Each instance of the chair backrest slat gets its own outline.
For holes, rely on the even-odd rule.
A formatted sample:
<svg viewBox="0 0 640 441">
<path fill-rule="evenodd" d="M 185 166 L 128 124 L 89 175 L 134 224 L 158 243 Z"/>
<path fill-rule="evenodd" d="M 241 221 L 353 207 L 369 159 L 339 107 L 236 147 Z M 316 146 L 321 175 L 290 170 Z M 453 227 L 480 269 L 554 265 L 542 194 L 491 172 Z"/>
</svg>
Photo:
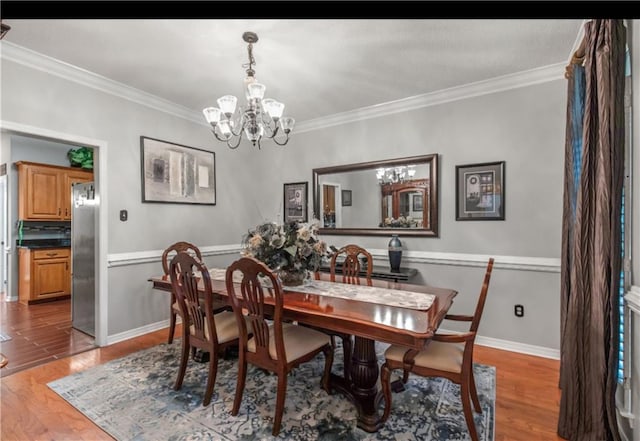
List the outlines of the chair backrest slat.
<svg viewBox="0 0 640 441">
<path fill-rule="evenodd" d="M 207 340 L 205 332 L 205 325 L 209 330 L 209 337 L 218 343 L 214 322 L 212 285 L 208 268 L 198 258 L 191 255 L 186 251 L 179 251 L 171 261 L 169 269 L 172 285 L 174 291 L 183 315 L 188 318 L 188 322 L 193 328 L 192 335 L 201 340 Z M 201 277 L 205 293 L 203 302 L 198 289 L 198 285 Z"/>
<path fill-rule="evenodd" d="M 354 244 L 348 244 L 338 250 L 331 256 L 330 267 L 330 281 L 336 282 L 337 264 L 337 260 L 340 256 L 344 256 L 340 272 L 342 276 L 341 281 L 343 283 L 361 285 L 361 280 L 360 274 L 361 270 L 361 265 L 360 258 L 365 258 L 367 263 L 364 277 L 365 281 L 368 286 L 372 286 L 372 280 L 373 260 L 371 255 L 366 249 Z"/>
<path fill-rule="evenodd" d="M 270 340 L 269 329 L 270 323 L 274 329 L 273 336 L 275 340 L 277 359 L 286 363 L 282 329 L 283 304 L 281 283 L 276 275 L 263 263 L 251 257 L 242 257 L 227 268 L 226 277 L 226 286 L 232 306 L 242 336 L 240 340 L 241 350 L 247 339 L 247 330 L 244 316 L 248 318 L 252 327 L 253 337 L 256 344 L 256 353 L 262 357 L 270 358 L 269 352 Z M 233 274 L 237 271 L 242 274 L 239 290 L 235 284 Z"/>
</svg>

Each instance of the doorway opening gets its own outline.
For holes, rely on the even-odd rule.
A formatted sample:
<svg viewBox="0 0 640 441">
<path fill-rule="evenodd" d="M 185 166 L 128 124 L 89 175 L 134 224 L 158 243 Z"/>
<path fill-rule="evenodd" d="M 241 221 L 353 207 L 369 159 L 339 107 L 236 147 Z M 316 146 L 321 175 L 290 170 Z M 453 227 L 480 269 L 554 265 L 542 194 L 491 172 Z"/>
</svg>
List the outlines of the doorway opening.
<svg viewBox="0 0 640 441">
<path fill-rule="evenodd" d="M 88 312 L 95 323 L 95 337 L 72 327 L 72 297 L 53 301 L 26 305 L 18 300 L 19 270 L 17 262 L 18 216 L 17 200 L 18 178 L 12 174 L 15 170 L 14 162 L 21 160 L 70 167 L 68 151 L 80 147 L 90 147 L 94 153 L 94 188 L 96 201 L 100 200 L 100 177 L 104 176 L 106 156 L 106 143 L 77 136 L 57 133 L 42 129 L 3 122 L 3 138 L 2 157 L 8 159 L 6 164 L 7 174 L 6 181 L 8 206 L 6 210 L 7 220 L 3 226 L 3 231 L 9 231 L 5 255 L 9 268 L 7 274 L 7 286 L 0 310 L 1 331 L 10 338 L 0 343 L 0 349 L 9 359 L 9 363 L 2 371 L 2 376 L 57 358 L 85 351 L 106 344 L 106 310 L 100 306 L 104 303 L 106 268 L 106 256 L 102 256 L 100 245 L 106 243 L 106 237 L 100 237 L 104 220 L 101 224 L 102 208 L 97 204 L 92 228 L 95 236 L 92 241 L 94 245 L 90 268 L 93 304 Z M 70 242 L 72 231 L 70 223 L 56 222 L 59 231 L 48 230 L 49 235 L 57 234 L 60 239 L 65 227 L 69 243 L 70 263 L 72 256 Z M 43 353 L 33 356 L 41 361 L 29 360 L 25 353 L 28 346 L 23 343 L 27 340 L 36 343 Z M 19 143 L 28 141 L 32 144 L 31 149 L 20 151 Z M 72 207 L 70 184 L 68 205 Z M 41 223 L 40 227 L 51 227 L 55 226 Z M 58 145 L 57 153 L 52 147 Z M 22 239 L 26 236 L 23 228 Z M 98 172 L 101 166 L 104 173 Z M 73 271 L 70 264 L 70 275 Z M 104 230 L 102 236 L 107 236 Z"/>
</svg>

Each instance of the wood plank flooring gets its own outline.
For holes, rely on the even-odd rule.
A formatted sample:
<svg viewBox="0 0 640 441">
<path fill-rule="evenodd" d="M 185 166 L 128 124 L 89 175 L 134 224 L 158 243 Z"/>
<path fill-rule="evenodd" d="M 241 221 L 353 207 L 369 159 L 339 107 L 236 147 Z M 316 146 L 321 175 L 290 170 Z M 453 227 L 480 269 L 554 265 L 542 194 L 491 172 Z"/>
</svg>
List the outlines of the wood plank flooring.
<svg viewBox="0 0 640 441">
<path fill-rule="evenodd" d="M 69 299 L 55 301 L 31 305 L 27 306 L 18 302 L 6 302 L 0 298 L 0 332 L 11 336 L 10 340 L 0 342 L 0 352 L 8 358 L 9 362 L 6 367 L 0 370 L 0 377 L 4 377 L 25 369 L 95 348 L 93 338 L 71 327 L 71 304 Z"/>
<path fill-rule="evenodd" d="M 46 386 L 51 381 L 148 347 L 166 342 L 167 333 L 165 329 L 109 346 L 88 351 L 15 373 L 0 380 L 0 438 L 4 441 L 48 440 L 111 440 L 112 438 Z M 474 354 L 476 362 L 496 366 L 497 371 L 495 441 L 561 441 L 556 432 L 559 409 L 560 393 L 558 387 L 559 361 L 477 346 Z M 178 325 L 177 334 L 181 332 Z"/>
</svg>

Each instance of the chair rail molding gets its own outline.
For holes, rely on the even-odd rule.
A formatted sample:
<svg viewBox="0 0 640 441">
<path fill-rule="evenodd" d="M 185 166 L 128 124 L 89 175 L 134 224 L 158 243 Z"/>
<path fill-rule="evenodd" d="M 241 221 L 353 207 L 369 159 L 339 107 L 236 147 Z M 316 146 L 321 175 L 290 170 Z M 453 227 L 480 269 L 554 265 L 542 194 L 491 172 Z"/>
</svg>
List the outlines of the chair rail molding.
<svg viewBox="0 0 640 441">
<path fill-rule="evenodd" d="M 164 250 L 152 250 L 146 251 L 124 253 L 108 254 L 108 267 L 113 267 L 152 263 L 157 262 L 161 262 Z M 239 254 L 241 250 L 241 244 L 233 244 L 231 245 L 221 245 L 202 247 L 199 248 L 203 257 L 235 254 Z"/>
<path fill-rule="evenodd" d="M 488 259 L 494 257 L 494 269 L 504 269 L 530 271 L 560 273 L 560 258 L 548 258 L 521 256 L 507 256 L 475 254 L 435 252 L 417 251 L 403 251 L 402 261 L 415 263 L 447 265 L 454 266 L 485 267 Z M 370 249 L 373 259 L 388 262 L 388 250 L 384 249 Z"/>
<path fill-rule="evenodd" d="M 481 254 L 473 254 L 415 251 L 404 251 L 403 256 L 403 262 L 456 266 L 479 267 L 485 267 L 487 260 L 491 257 L 495 258 L 494 268 L 500 269 L 560 273 L 560 258 L 547 258 L 520 256 L 493 256 Z M 160 262 L 163 250 L 138 251 L 136 252 L 108 254 L 108 266 L 113 267 Z M 236 254 L 240 252 L 242 248 L 241 244 L 229 244 L 200 247 L 203 257 L 212 256 Z M 388 249 L 369 249 L 374 261 L 388 263 Z"/>
</svg>

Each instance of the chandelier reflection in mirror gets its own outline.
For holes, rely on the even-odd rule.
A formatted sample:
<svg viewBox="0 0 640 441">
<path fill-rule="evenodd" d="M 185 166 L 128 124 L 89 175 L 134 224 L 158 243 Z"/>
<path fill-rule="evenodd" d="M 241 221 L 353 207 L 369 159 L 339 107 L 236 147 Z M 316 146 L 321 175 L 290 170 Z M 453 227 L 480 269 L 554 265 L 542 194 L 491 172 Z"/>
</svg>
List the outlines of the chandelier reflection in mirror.
<svg viewBox="0 0 640 441">
<path fill-rule="evenodd" d="M 273 99 L 264 99 L 266 86 L 257 82 L 253 68 L 256 63 L 253 54 L 253 44 L 258 41 L 258 35 L 252 32 L 244 32 L 242 37 L 244 41 L 248 43 L 248 63 L 242 66 L 247 68 L 244 83 L 247 102 L 246 106 L 236 109 L 237 97 L 230 95 L 222 96 L 217 101 L 219 107 L 208 107 L 203 110 L 204 115 L 216 139 L 226 143 L 229 148 L 234 149 L 238 147 L 244 135 L 255 146 L 261 147 L 261 140 L 265 137 L 282 146 L 287 143 L 295 122 L 292 117 L 283 117 L 284 104 Z"/>
<path fill-rule="evenodd" d="M 408 176 L 408 179 L 412 179 L 416 172 L 415 165 L 410 165 L 406 166 L 398 166 L 387 168 L 378 168 L 376 171 L 376 176 L 378 181 L 381 185 L 389 183 L 401 183 L 405 181 Z"/>
</svg>

